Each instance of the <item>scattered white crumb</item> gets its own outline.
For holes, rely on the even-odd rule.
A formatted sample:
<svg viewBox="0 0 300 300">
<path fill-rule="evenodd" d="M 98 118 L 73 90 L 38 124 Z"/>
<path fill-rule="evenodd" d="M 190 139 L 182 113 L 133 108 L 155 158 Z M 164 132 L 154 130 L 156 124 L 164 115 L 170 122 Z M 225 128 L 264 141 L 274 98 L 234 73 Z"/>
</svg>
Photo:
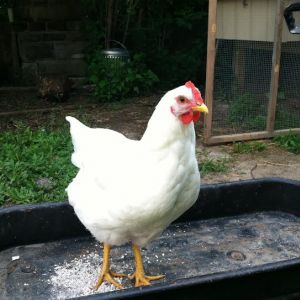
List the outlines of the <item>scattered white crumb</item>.
<svg viewBox="0 0 300 300">
<path fill-rule="evenodd" d="M 12 261 L 20 259 L 20 256 L 12 256 Z"/>
<path fill-rule="evenodd" d="M 64 299 L 76 297 L 89 295 L 98 293 L 102 293 L 112 291 L 117 289 L 114 286 L 106 282 L 101 285 L 97 291 L 94 290 L 94 287 L 99 275 L 100 270 L 102 261 L 98 253 L 87 253 L 86 254 L 74 259 L 70 261 L 64 262 L 63 264 L 54 266 L 54 274 L 49 278 L 48 282 L 51 286 L 51 299 Z M 122 279 L 116 278 L 117 281 L 121 283 Z"/>
</svg>

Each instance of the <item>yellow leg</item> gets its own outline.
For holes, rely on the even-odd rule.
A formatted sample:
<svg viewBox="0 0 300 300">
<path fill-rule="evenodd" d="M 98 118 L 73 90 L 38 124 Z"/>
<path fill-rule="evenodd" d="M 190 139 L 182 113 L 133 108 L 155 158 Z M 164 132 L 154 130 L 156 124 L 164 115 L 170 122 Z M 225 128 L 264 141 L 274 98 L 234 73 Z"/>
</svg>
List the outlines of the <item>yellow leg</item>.
<svg viewBox="0 0 300 300">
<path fill-rule="evenodd" d="M 110 254 L 110 245 L 104 243 L 103 256 L 103 260 L 101 272 L 97 281 L 95 288 L 96 291 L 104 281 L 106 281 L 112 284 L 118 288 L 122 288 L 124 287 L 113 278 L 114 277 L 127 277 L 125 276 L 127 275 L 113 272 L 110 271 L 110 264 L 109 260 Z"/>
<path fill-rule="evenodd" d="M 132 244 L 135 260 L 136 269 L 135 272 L 131 275 L 129 275 L 130 280 L 131 279 L 135 279 L 135 287 L 146 286 L 144 285 L 149 285 L 151 284 L 150 281 L 154 280 L 158 280 L 164 277 L 164 275 L 149 276 L 145 275 L 142 259 L 140 248 L 140 247 L 133 243 L 133 246 Z"/>
</svg>

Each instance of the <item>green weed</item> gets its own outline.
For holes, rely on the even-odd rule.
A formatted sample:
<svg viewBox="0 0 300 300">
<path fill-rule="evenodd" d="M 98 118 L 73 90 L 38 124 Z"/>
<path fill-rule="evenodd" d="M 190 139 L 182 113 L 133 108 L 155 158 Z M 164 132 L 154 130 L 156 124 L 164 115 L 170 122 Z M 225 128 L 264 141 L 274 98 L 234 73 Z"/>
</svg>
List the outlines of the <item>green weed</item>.
<svg viewBox="0 0 300 300">
<path fill-rule="evenodd" d="M 267 112 L 267 101 L 262 95 L 260 96 L 249 93 L 245 93 L 240 95 L 233 97 L 230 103 L 230 106 L 228 120 L 236 126 L 238 126 L 243 129 L 260 130 L 266 130 Z M 278 101 L 275 120 L 275 128 L 278 129 L 294 128 L 299 127 L 299 116 L 298 111 L 286 107 L 286 102 L 287 100 L 284 91 L 279 91 L 278 97 Z"/>
<path fill-rule="evenodd" d="M 278 136 L 273 138 L 273 140 L 274 142 L 287 150 L 296 154 L 300 154 L 300 134 L 296 134 L 291 132 L 289 134 L 285 135 Z"/>
<path fill-rule="evenodd" d="M 231 103 L 229 113 L 229 121 L 241 127 L 256 130 L 261 130 L 265 129 L 266 125 L 266 106 L 262 103 L 258 97 L 252 94 L 248 93 L 244 93 L 244 94 L 234 97 Z"/>
<path fill-rule="evenodd" d="M 233 152 L 242 154 L 243 153 L 248 153 L 246 154 L 252 153 L 261 152 L 267 149 L 267 145 L 265 143 L 257 141 L 252 141 L 254 142 L 238 142 L 233 144 Z"/>
<path fill-rule="evenodd" d="M 230 159 L 224 158 L 213 159 L 211 158 L 206 158 L 201 161 L 201 164 L 199 164 L 199 168 L 202 176 L 205 176 L 210 173 L 226 173 L 229 169 L 229 164 L 228 166 L 229 160 Z"/>
</svg>

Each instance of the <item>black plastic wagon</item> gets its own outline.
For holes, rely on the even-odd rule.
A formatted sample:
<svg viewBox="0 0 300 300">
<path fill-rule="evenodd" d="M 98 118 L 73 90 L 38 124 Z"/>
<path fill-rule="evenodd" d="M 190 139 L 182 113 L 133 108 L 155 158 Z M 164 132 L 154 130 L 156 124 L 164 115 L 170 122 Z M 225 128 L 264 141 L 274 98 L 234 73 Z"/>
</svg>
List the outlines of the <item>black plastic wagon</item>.
<svg viewBox="0 0 300 300">
<path fill-rule="evenodd" d="M 95 281 L 95 275 L 89 272 L 99 272 L 100 254 L 100 247 L 81 225 L 70 206 L 65 202 L 13 207 L 0 210 L 0 299 L 62 299 L 82 296 L 85 299 L 263 299 L 300 299 L 300 181 L 269 178 L 264 179 L 203 186 L 196 204 L 143 252 L 146 271 L 151 274 L 163 273 L 167 276 L 163 281 L 157 282 L 150 287 L 134 288 L 129 280 L 124 282 L 125 289 L 95 294 L 90 289 L 85 297 L 82 293 L 76 294 L 76 290 L 90 274 Z M 113 267 L 128 273 L 132 272 L 133 262 L 129 245 L 114 248 L 112 254 Z M 65 284 L 70 281 L 69 286 Z"/>
</svg>

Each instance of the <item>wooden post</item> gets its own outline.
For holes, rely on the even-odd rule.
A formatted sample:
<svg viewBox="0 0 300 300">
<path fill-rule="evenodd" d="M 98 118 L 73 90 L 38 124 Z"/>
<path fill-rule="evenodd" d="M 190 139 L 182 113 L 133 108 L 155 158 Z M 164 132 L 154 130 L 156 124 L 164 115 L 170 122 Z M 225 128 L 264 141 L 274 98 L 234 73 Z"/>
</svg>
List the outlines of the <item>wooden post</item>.
<svg viewBox="0 0 300 300">
<path fill-rule="evenodd" d="M 217 0 L 209 0 L 209 5 L 208 28 L 207 52 L 206 76 L 206 83 L 205 100 L 210 114 L 205 115 L 204 124 L 205 124 L 204 137 L 204 143 L 208 143 L 210 138 L 212 134 L 212 119 L 213 99 L 214 77 L 215 62 L 216 50 L 216 35 L 217 27 L 216 23 L 217 19 Z"/>
<path fill-rule="evenodd" d="M 282 36 L 283 19 L 284 7 L 284 0 L 277 0 L 277 10 L 275 23 L 274 42 L 273 48 L 272 67 L 272 71 L 270 89 L 270 97 L 268 106 L 268 110 L 266 130 L 270 133 L 274 133 L 277 99 L 279 83 L 279 77 L 281 52 Z"/>
</svg>

